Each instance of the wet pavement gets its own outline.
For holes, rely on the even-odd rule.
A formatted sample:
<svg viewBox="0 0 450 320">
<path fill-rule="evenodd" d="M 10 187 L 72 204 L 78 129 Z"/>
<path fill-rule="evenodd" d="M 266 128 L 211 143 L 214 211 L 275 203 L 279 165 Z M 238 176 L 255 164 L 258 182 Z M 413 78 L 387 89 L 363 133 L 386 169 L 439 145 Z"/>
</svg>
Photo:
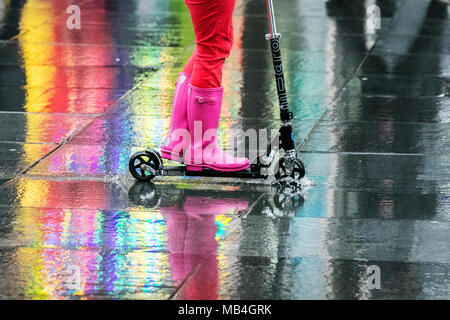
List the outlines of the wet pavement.
<svg viewBox="0 0 450 320">
<path fill-rule="evenodd" d="M 319 0 L 275 1 L 290 101 L 295 115 L 294 130 L 307 171 L 301 194 L 284 194 L 272 186 L 230 180 L 185 178 L 159 179 L 153 184 L 135 182 L 127 170 L 129 155 L 147 146 L 158 148 L 168 130 L 174 83 L 194 47 L 194 34 L 183 0 L 79 0 L 0 1 L 0 298 L 32 299 L 450 299 L 450 41 L 450 6 L 431 0 Z M 224 70 L 225 95 L 219 136 L 225 148 L 232 148 L 230 129 L 278 129 L 279 116 L 270 55 L 264 36 L 267 26 L 263 0 L 237 0 L 234 19 L 234 47 Z M 82 10 L 81 30 L 68 30 L 66 8 L 76 2 Z M 374 4 L 381 8 L 381 25 L 379 30 L 367 29 L 367 7 Z M 378 265 L 381 277 L 379 290 L 370 286 L 368 268 Z"/>
</svg>

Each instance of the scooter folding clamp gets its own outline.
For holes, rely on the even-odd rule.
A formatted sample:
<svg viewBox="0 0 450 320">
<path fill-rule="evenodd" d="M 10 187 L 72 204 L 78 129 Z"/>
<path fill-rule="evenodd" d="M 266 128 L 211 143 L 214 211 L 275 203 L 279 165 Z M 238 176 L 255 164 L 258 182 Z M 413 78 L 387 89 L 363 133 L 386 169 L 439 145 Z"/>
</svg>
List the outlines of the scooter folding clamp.
<svg viewBox="0 0 450 320">
<path fill-rule="evenodd" d="M 276 33 L 274 34 L 266 34 L 265 37 L 266 40 L 276 39 L 280 39 L 281 38 L 281 34 L 280 33 Z"/>
</svg>

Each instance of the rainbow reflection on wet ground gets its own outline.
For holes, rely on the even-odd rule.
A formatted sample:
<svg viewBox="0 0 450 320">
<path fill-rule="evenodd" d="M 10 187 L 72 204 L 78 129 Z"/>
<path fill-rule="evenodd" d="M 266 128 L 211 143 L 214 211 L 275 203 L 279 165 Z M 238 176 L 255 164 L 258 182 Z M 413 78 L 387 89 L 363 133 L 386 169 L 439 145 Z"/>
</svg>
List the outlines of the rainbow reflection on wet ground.
<svg viewBox="0 0 450 320">
<path fill-rule="evenodd" d="M 183 0 L 0 0 L 0 299 L 441 299 L 450 297 L 450 7 L 435 0 L 304 0 L 276 1 L 276 6 L 290 103 L 295 114 L 294 131 L 307 172 L 302 192 L 293 196 L 282 194 L 276 188 L 232 180 L 175 178 L 149 183 L 136 183 L 127 171 L 130 154 L 148 146 L 158 149 L 169 128 L 174 82 L 194 48 L 193 26 Z M 270 55 L 264 36 L 267 29 L 265 5 L 261 0 L 237 0 L 234 16 L 234 47 L 224 69 L 225 94 L 219 136 L 223 147 L 232 151 L 232 130 L 279 128 L 278 106 Z M 67 29 L 67 6 L 77 4 L 81 10 L 81 29 Z M 373 30 L 367 26 L 367 7 L 376 4 L 381 8 L 381 29 Z M 373 265 L 380 267 L 381 288 L 371 288 L 366 270 Z"/>
</svg>

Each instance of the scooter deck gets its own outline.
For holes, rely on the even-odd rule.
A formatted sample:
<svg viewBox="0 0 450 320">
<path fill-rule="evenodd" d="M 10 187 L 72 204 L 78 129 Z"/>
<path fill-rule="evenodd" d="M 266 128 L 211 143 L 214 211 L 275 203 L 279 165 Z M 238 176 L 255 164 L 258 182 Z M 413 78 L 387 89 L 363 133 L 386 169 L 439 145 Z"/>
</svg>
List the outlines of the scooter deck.
<svg viewBox="0 0 450 320">
<path fill-rule="evenodd" d="M 190 177 L 222 177 L 245 178 L 265 178 L 268 176 L 261 174 L 260 167 L 253 165 L 247 169 L 239 171 L 227 172 L 218 171 L 208 168 L 203 168 L 202 171 L 191 171 L 187 170 L 185 166 L 181 165 L 182 166 L 165 166 L 161 171 L 161 175 L 166 176 L 178 176 L 182 175 Z"/>
</svg>

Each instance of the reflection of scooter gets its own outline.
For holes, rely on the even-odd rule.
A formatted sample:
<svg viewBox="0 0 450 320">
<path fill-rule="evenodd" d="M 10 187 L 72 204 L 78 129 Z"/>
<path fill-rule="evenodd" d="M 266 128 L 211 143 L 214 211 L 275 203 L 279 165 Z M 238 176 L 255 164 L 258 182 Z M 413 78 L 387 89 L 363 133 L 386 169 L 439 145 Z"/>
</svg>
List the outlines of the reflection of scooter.
<svg viewBox="0 0 450 320">
<path fill-rule="evenodd" d="M 130 189 L 128 193 L 129 200 L 135 205 L 153 209 L 172 207 L 177 204 L 184 208 L 186 202 L 202 203 L 203 209 L 197 208 L 197 212 L 204 211 L 208 212 L 208 207 L 217 214 L 243 211 L 247 209 L 249 201 L 254 201 L 257 197 L 254 192 L 248 192 L 236 190 L 231 191 L 223 190 L 214 190 L 208 189 L 207 195 L 204 188 L 190 189 L 178 188 L 172 185 L 156 185 L 138 181 Z M 189 206 L 192 207 L 191 203 Z"/>
<path fill-rule="evenodd" d="M 206 197 L 204 189 L 187 189 L 179 188 L 175 185 L 153 184 L 138 181 L 130 188 L 128 195 L 131 202 L 135 205 L 140 207 L 159 210 L 165 222 L 167 239 L 170 276 L 175 286 L 183 286 L 173 298 L 187 300 L 217 299 L 219 295 L 219 273 L 218 256 L 219 242 L 227 237 L 233 229 L 233 225 L 244 219 L 253 212 L 261 212 L 279 223 L 276 224 L 281 232 L 288 232 L 292 219 L 277 219 L 286 217 L 291 218 L 303 203 L 300 188 L 283 186 L 284 192 L 279 194 L 279 188 L 259 186 L 250 190 L 209 190 Z"/>
<path fill-rule="evenodd" d="M 283 187 L 281 190 L 279 189 L 270 188 L 260 195 L 247 210 L 239 213 L 240 217 L 244 219 L 253 211 L 259 211 L 264 215 L 274 219 L 284 217 L 290 218 L 294 217 L 297 211 L 304 203 L 304 197 L 302 192 L 297 188 L 288 186 L 290 187 Z"/>
<path fill-rule="evenodd" d="M 206 212 L 208 213 L 223 214 L 227 213 L 235 214 L 244 219 L 253 211 L 262 213 L 267 216 L 275 218 L 280 217 L 293 217 L 304 201 L 302 192 L 296 187 L 284 187 L 281 193 L 278 188 L 268 187 L 255 188 L 250 191 L 239 191 L 212 190 L 208 189 L 208 195 L 205 196 L 205 189 L 178 189 L 171 186 L 150 184 L 143 182 L 136 182 L 130 189 L 128 195 L 131 202 L 135 205 L 153 209 L 160 208 L 173 208 L 177 207 L 181 210 L 188 211 L 193 208 L 191 204 L 186 208 L 186 202 L 198 203 L 200 207 L 195 210 L 198 213 Z"/>
<path fill-rule="evenodd" d="M 279 40 L 281 36 L 277 31 L 273 7 L 273 0 L 266 0 L 270 33 L 266 35 L 266 39 L 270 41 L 276 83 L 280 109 L 281 127 L 278 134 L 276 143 L 272 143 L 269 147 L 265 155 L 257 158 L 256 164 L 252 164 L 248 169 L 235 172 L 221 172 L 205 168 L 201 171 L 188 171 L 185 166 L 164 166 L 161 156 L 156 150 L 150 149 L 135 153 L 131 158 L 129 162 L 129 169 L 134 178 L 140 181 L 147 181 L 152 179 L 157 176 L 201 176 L 267 179 L 270 175 L 270 171 L 276 171 L 275 176 L 277 182 L 286 185 L 299 185 L 299 180 L 305 176 L 305 169 L 303 164 L 296 156 L 297 151 L 295 147 L 292 124 L 293 115 L 288 106 L 287 99 L 287 95 L 282 64 Z M 285 151 L 283 155 L 277 164 L 277 169 L 273 170 L 273 165 L 278 152 L 278 145 Z"/>
</svg>

